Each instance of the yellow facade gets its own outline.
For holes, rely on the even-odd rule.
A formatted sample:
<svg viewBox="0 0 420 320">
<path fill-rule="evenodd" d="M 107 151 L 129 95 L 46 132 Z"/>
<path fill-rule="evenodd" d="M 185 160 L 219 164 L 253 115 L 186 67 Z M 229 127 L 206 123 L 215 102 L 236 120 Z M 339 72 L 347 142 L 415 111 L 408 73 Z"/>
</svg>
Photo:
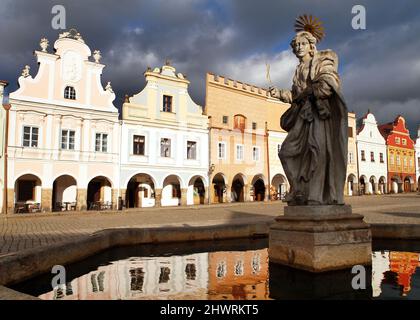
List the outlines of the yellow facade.
<svg viewBox="0 0 420 320">
<path fill-rule="evenodd" d="M 268 154 L 274 158 L 274 154 L 268 151 L 268 142 L 269 132 L 284 132 L 280 126 L 280 118 L 282 113 L 287 110 L 288 106 L 268 97 L 268 92 L 264 89 L 253 86 L 234 80 L 211 74 L 206 75 L 206 112 L 210 120 L 210 192 L 211 202 L 252 201 L 269 199 L 270 171 Z"/>
<path fill-rule="evenodd" d="M 389 145 L 388 148 L 388 164 L 389 172 L 398 173 L 402 173 L 415 174 L 415 165 L 414 161 L 415 159 L 414 154 L 415 154 L 414 150 L 410 150 L 403 148 L 396 147 Z"/>
</svg>

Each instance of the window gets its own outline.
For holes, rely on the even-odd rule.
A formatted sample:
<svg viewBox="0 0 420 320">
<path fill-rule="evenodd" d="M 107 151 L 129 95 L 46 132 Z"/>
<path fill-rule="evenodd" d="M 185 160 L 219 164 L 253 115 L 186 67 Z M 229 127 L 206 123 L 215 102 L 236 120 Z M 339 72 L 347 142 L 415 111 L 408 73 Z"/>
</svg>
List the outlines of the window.
<svg viewBox="0 0 420 320">
<path fill-rule="evenodd" d="M 227 270 L 226 269 L 226 262 L 224 261 L 222 261 L 218 263 L 216 272 L 216 276 L 219 278 L 223 278 L 226 274 Z"/>
<path fill-rule="evenodd" d="M 196 280 L 196 265 L 192 263 L 188 263 L 185 268 L 186 276 L 187 280 Z"/>
<path fill-rule="evenodd" d="M 133 154 L 136 155 L 144 155 L 145 153 L 145 136 L 138 135 L 134 135 L 133 138 Z"/>
<path fill-rule="evenodd" d="M 172 112 L 172 96 L 164 95 L 163 98 L 163 111 L 166 112 Z"/>
<path fill-rule="evenodd" d="M 257 129 L 257 123 L 256 122 L 252 122 L 252 129 L 255 130 Z"/>
<path fill-rule="evenodd" d="M 145 272 L 144 274 L 143 268 L 137 268 L 129 270 L 131 280 L 130 289 L 133 291 L 138 291 L 142 292 L 143 289 L 144 277 Z"/>
<path fill-rule="evenodd" d="M 400 166 L 401 164 L 400 160 L 400 156 L 398 155 L 397 154 L 396 159 L 397 166 Z"/>
<path fill-rule="evenodd" d="M 403 138 L 402 141 L 402 145 L 405 145 L 403 146 L 407 145 L 407 140 Z"/>
<path fill-rule="evenodd" d="M 400 144 L 400 138 L 398 137 L 395 138 L 395 143 L 398 144 Z"/>
<path fill-rule="evenodd" d="M 374 156 L 374 152 L 370 152 L 370 154 L 371 162 L 375 162 Z"/>
<path fill-rule="evenodd" d="M 222 120 L 223 124 L 228 124 L 228 116 L 223 116 Z"/>
<path fill-rule="evenodd" d="M 414 159 L 410 158 L 410 162 L 408 163 L 410 163 L 410 167 L 413 167 L 413 160 Z"/>
<path fill-rule="evenodd" d="M 253 161 L 259 161 L 260 159 L 260 148 L 258 147 L 253 147 Z"/>
<path fill-rule="evenodd" d="M 196 147 L 197 143 L 194 141 L 187 141 L 187 159 L 190 159 L 195 160 L 196 158 Z"/>
<path fill-rule="evenodd" d="M 353 137 L 353 128 L 352 127 L 348 127 L 348 137 Z"/>
<path fill-rule="evenodd" d="M 252 263 L 252 268 L 253 274 L 254 274 L 259 272 L 261 268 L 260 267 L 260 256 L 257 254 L 253 256 Z"/>
<path fill-rule="evenodd" d="M 160 270 L 159 283 L 167 283 L 170 279 L 170 268 L 168 267 L 161 267 Z"/>
<path fill-rule="evenodd" d="M 234 129 L 238 129 L 242 131 L 246 130 L 245 129 L 245 120 L 246 120 L 244 116 L 240 115 L 235 115 L 234 120 Z"/>
<path fill-rule="evenodd" d="M 235 264 L 235 268 L 234 272 L 236 276 L 239 276 L 243 275 L 244 271 L 243 268 L 243 262 L 244 261 L 240 260 Z"/>
<path fill-rule="evenodd" d="M 218 145 L 218 159 L 225 159 L 226 153 L 226 146 L 224 142 L 219 142 Z"/>
<path fill-rule="evenodd" d="M 394 165 L 394 156 L 392 153 L 389 158 L 390 164 L 390 165 Z"/>
<path fill-rule="evenodd" d="M 65 99 L 76 100 L 76 92 L 74 88 L 75 87 L 67 86 L 64 91 L 64 97 Z"/>
<path fill-rule="evenodd" d="M 23 132 L 23 146 L 26 147 L 38 147 L 38 134 L 39 130 L 37 127 L 25 126 L 24 125 Z"/>
<path fill-rule="evenodd" d="M 351 164 L 353 163 L 353 153 L 351 152 L 349 152 L 348 163 Z"/>
<path fill-rule="evenodd" d="M 70 150 L 74 150 L 75 148 L 75 131 L 71 130 L 62 130 L 61 135 L 61 149 Z"/>
<path fill-rule="evenodd" d="M 365 151 L 363 150 L 361 150 L 361 159 L 362 161 L 366 161 L 365 156 Z"/>
<path fill-rule="evenodd" d="M 96 133 L 95 146 L 95 151 L 100 152 L 107 152 L 108 138 L 108 134 L 102 133 Z"/>
<path fill-rule="evenodd" d="M 380 153 L 380 163 L 384 163 L 383 153 Z"/>
<path fill-rule="evenodd" d="M 407 163 L 407 158 L 405 157 L 404 156 L 403 161 L 404 167 L 407 167 L 408 161 Z"/>
<path fill-rule="evenodd" d="M 161 157 L 170 157 L 171 155 L 171 140 L 167 138 L 162 138 L 161 141 Z"/>
<path fill-rule="evenodd" d="M 242 160 L 244 159 L 243 154 L 244 146 L 242 145 L 236 145 L 236 160 Z"/>
</svg>

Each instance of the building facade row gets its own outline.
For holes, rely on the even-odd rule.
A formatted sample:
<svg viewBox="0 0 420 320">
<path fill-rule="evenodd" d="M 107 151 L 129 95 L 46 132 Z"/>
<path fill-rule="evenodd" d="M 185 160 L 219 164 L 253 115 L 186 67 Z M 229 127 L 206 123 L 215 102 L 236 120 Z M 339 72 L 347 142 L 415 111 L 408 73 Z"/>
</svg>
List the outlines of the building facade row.
<svg viewBox="0 0 420 320">
<path fill-rule="evenodd" d="M 227 202 L 281 200 L 289 188 L 278 154 L 287 133 L 281 128 L 279 119 L 289 106 L 271 97 L 265 89 L 210 73 L 206 74 L 206 102 L 204 108 L 193 101 L 188 93 L 189 79 L 168 63 L 159 68 L 148 68 L 144 73 L 146 85 L 139 93 L 126 97 L 120 113 L 113 103 L 115 95 L 110 82 L 103 88 L 101 78 L 104 67 L 99 49 L 92 52 L 78 31 L 73 30 L 61 34 L 54 44 L 53 52 L 48 51 L 48 39 L 41 39 L 40 49 L 34 52 L 39 68 L 36 75 L 32 77 L 29 65 L 25 66 L 18 80 L 19 89 L 9 94 L 9 102 L 1 111 L 1 157 L 2 210 L 19 212 L 30 211 L 105 209 L 189 205 Z M 415 151 L 403 118 L 399 116 L 394 122 L 378 127 L 373 114 L 367 113 L 357 130 L 355 113 L 349 113 L 349 144 L 346 190 L 347 195 L 413 191 L 419 178 L 419 169 L 415 170 L 415 163 L 420 164 L 420 150 Z M 3 92 L 6 82 L 0 81 L 1 101 Z M 417 151 L 417 163 L 413 160 Z"/>
</svg>

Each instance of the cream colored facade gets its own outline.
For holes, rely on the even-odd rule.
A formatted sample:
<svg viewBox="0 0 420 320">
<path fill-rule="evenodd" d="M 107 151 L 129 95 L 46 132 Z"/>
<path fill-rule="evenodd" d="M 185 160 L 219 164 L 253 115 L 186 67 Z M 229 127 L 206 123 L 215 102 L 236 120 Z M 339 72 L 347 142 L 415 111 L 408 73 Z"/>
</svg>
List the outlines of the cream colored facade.
<svg viewBox="0 0 420 320">
<path fill-rule="evenodd" d="M 279 122 L 281 113 L 287 109 L 287 105 L 282 104 L 270 98 L 266 90 L 237 81 L 212 74 L 206 74 L 206 112 L 210 120 L 210 179 L 211 183 L 210 194 L 212 203 L 220 202 L 265 201 L 271 198 L 269 190 L 271 180 L 269 160 L 269 132 L 273 131 L 271 145 L 275 145 L 283 138 L 274 134 L 282 132 Z M 283 172 L 274 161 L 273 173 L 277 174 Z"/>
<path fill-rule="evenodd" d="M 68 282 L 64 286 L 59 286 L 48 292 L 38 297 L 44 300 L 121 300 L 184 299 L 205 300 L 208 296 L 208 253 L 198 253 L 181 256 L 161 257 L 135 257 L 110 263 L 104 266 L 99 266 L 98 269 Z"/>
<path fill-rule="evenodd" d="M 127 99 L 122 108 L 122 118 L 121 169 L 121 181 L 122 195 L 128 208 L 139 207 L 189 205 L 208 203 L 208 118 L 203 113 L 202 107 L 194 103 L 188 93 L 189 81 L 171 65 L 167 64 L 160 68 L 150 69 L 145 72 L 146 86 L 141 92 Z"/>
<path fill-rule="evenodd" d="M 99 62 L 100 54 L 97 50 L 93 54 L 78 32 L 63 32 L 54 43 L 55 52 L 47 52 L 48 44 L 46 38 L 40 41 L 41 50 L 34 53 L 39 65 L 38 73 L 33 78 L 27 65 L 18 80 L 20 89 L 10 94 L 10 115 L 8 177 L 8 207 L 17 210 L 29 210 L 39 208 L 43 211 L 66 209 L 68 205 L 82 209 L 91 208 L 96 201 L 115 207 L 118 194 L 119 168 L 118 164 L 120 140 L 119 133 L 118 111 L 113 104 L 115 97 L 109 82 L 105 90 L 101 83 L 101 76 L 104 65 Z"/>
<path fill-rule="evenodd" d="M 354 195 L 358 195 L 359 191 L 358 184 L 358 173 L 357 152 L 357 148 L 356 139 L 357 135 L 356 130 L 356 117 L 355 113 L 348 112 L 348 140 L 347 177 L 346 185 L 344 189 L 346 195 L 352 196 Z"/>
<path fill-rule="evenodd" d="M 271 184 L 270 196 L 272 200 L 280 200 L 284 198 L 286 192 L 289 191 L 289 184 L 278 154 L 287 135 L 287 133 L 280 125 L 280 119 L 283 113 L 291 106 L 274 99 L 268 99 L 266 104 L 267 116 L 268 149 L 269 157 L 269 173 Z"/>
</svg>

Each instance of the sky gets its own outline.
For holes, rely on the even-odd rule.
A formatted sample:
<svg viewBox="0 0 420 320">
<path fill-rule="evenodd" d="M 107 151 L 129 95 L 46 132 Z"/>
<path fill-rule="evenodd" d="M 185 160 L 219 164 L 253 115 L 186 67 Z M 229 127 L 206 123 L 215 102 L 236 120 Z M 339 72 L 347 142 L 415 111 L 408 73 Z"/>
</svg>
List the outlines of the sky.
<svg viewBox="0 0 420 320">
<path fill-rule="evenodd" d="M 38 67 L 32 52 L 39 49 L 39 40 L 46 36 L 52 44 L 63 30 L 53 30 L 51 22 L 54 16 L 50 11 L 55 4 L 63 5 L 66 10 L 66 28 L 76 28 L 92 50 L 100 49 L 103 57 L 101 62 L 106 64 L 102 77 L 102 83 L 111 82 L 117 97 L 114 103 L 120 108 L 125 94 L 132 95 L 142 90 L 145 84 L 143 73 L 147 67 L 161 67 L 168 58 L 179 73 L 185 73 L 190 81 L 189 93 L 196 103 L 204 106 L 205 96 L 205 74 L 210 72 L 262 87 L 273 85 L 283 88 L 290 88 L 297 61 L 289 45 L 294 33 L 294 24 L 296 17 L 302 14 L 313 14 L 321 20 L 326 30 L 326 37 L 317 46 L 318 50 L 333 49 L 338 55 L 342 89 L 349 111 L 354 111 L 359 119 L 369 110 L 375 115 L 379 123 L 391 122 L 399 113 L 405 117 L 412 137 L 416 136 L 420 120 L 420 1 L 416 0 L 302 0 L 128 0 L 73 0 L 69 1 L 29 0 L 0 0 L 0 79 L 10 81 L 8 92 L 16 91 L 18 78 L 24 65 L 29 64 L 34 76 Z M 366 10 L 366 30 L 352 29 L 353 5 L 363 5 Z M 266 62 L 270 65 L 271 85 L 266 77 Z"/>
</svg>

